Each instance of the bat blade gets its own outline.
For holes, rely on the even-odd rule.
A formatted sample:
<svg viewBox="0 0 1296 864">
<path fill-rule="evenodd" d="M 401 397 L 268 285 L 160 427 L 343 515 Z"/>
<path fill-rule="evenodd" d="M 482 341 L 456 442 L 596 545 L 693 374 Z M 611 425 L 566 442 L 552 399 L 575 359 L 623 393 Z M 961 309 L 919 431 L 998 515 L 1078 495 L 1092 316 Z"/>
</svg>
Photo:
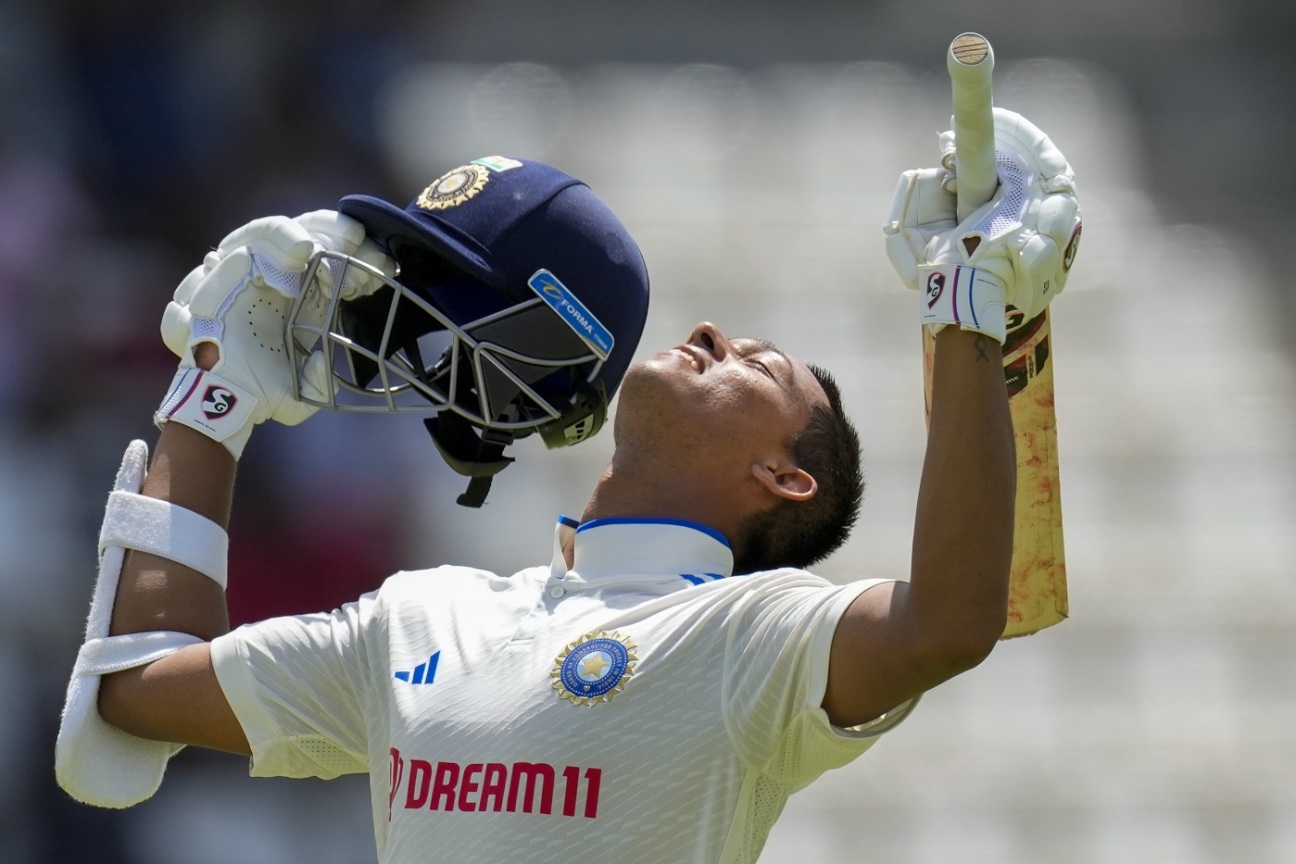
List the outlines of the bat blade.
<svg viewBox="0 0 1296 864">
<path fill-rule="evenodd" d="M 1002 639 L 1031 634 L 1064 620 L 1069 613 L 1065 569 L 1053 373 L 1053 343 L 1048 310 L 1029 322 L 1009 306 L 1008 336 L 1003 348 L 1004 372 L 1015 436 L 1017 476 L 1013 554 L 1010 579 L 1008 620 Z M 995 165 L 991 81 L 994 55 L 988 40 L 978 34 L 965 33 L 955 39 L 947 54 L 953 94 L 958 184 L 958 218 L 962 220 L 993 195 L 998 179 Z M 936 339 L 923 327 L 925 402 L 929 422 Z"/>
<path fill-rule="evenodd" d="M 1017 476 L 1013 553 L 1011 566 L 1007 625 L 1001 639 L 1032 634 L 1065 620 L 1069 613 L 1060 490 L 1057 429 L 1054 403 L 1053 344 L 1048 311 L 1010 331 L 1004 350 L 1004 370 L 1015 437 Z M 925 403 L 930 420 L 931 388 L 936 339 L 924 328 L 923 334 L 925 385 Z"/>
<path fill-rule="evenodd" d="M 1004 368 L 1015 437 L 1017 465 L 1014 542 L 1007 625 L 1002 638 L 1028 635 L 1063 621 L 1068 615 L 1057 434 L 1054 397 L 1053 346 L 1048 310 L 1011 332 L 1004 348 Z"/>
</svg>

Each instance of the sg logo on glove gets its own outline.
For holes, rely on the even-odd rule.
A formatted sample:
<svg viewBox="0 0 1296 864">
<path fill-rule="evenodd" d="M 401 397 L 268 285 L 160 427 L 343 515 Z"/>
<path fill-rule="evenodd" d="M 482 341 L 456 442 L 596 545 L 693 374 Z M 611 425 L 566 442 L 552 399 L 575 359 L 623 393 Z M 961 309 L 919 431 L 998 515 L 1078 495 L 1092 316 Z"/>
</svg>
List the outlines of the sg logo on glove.
<svg viewBox="0 0 1296 864">
<path fill-rule="evenodd" d="M 237 397 L 229 389 L 216 385 L 212 385 L 207 388 L 201 405 L 204 415 L 209 419 L 215 420 L 227 415 L 237 403 Z"/>
<path fill-rule="evenodd" d="M 944 290 L 946 279 L 944 274 L 940 272 L 932 272 L 928 277 L 926 287 L 926 301 L 929 308 L 934 307 Z"/>
<path fill-rule="evenodd" d="M 1082 232 L 1082 224 L 1078 223 L 1075 228 L 1067 245 L 1063 255 L 1062 266 L 1064 272 L 1069 272 L 1074 262 L 1077 253 Z"/>
</svg>

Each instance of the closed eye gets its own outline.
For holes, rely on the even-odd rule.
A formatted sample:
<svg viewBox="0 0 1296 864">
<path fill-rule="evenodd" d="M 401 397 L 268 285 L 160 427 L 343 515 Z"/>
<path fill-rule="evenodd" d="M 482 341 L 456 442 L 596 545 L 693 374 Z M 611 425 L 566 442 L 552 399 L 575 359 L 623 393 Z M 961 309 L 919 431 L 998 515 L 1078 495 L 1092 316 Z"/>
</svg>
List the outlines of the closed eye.
<svg viewBox="0 0 1296 864">
<path fill-rule="evenodd" d="M 757 358 L 763 355 L 772 354 L 786 361 L 787 357 L 777 346 L 770 342 L 763 340 L 737 339 L 732 343 L 745 362 L 752 363 L 764 374 L 779 386 L 787 389 L 785 384 L 769 366 Z"/>
</svg>

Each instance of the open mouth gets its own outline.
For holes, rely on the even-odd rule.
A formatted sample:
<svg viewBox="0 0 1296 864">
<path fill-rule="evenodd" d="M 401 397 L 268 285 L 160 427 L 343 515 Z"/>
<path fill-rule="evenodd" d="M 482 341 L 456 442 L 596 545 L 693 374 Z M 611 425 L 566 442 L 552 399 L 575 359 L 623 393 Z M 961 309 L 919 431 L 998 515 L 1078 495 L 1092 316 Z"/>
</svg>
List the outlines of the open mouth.
<svg viewBox="0 0 1296 864">
<path fill-rule="evenodd" d="M 703 370 L 703 365 L 696 348 L 686 345 L 684 346 L 678 346 L 674 350 L 683 356 L 694 370 L 700 374 Z"/>
</svg>

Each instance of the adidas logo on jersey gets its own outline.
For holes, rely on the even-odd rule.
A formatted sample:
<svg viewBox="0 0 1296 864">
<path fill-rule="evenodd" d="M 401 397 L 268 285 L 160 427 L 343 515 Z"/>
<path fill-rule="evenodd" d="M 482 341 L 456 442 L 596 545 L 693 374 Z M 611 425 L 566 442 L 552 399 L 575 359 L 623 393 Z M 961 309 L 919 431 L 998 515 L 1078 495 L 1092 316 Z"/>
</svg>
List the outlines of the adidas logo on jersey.
<svg viewBox="0 0 1296 864">
<path fill-rule="evenodd" d="M 716 573 L 707 573 L 703 574 L 680 574 L 681 577 L 694 585 L 701 585 L 711 581 L 721 580 L 725 578 L 722 574 Z"/>
<path fill-rule="evenodd" d="M 394 671 L 394 677 L 398 680 L 413 684 L 429 684 L 433 683 L 439 659 L 439 650 L 430 656 L 427 661 L 418 665 L 412 670 Z"/>
</svg>

